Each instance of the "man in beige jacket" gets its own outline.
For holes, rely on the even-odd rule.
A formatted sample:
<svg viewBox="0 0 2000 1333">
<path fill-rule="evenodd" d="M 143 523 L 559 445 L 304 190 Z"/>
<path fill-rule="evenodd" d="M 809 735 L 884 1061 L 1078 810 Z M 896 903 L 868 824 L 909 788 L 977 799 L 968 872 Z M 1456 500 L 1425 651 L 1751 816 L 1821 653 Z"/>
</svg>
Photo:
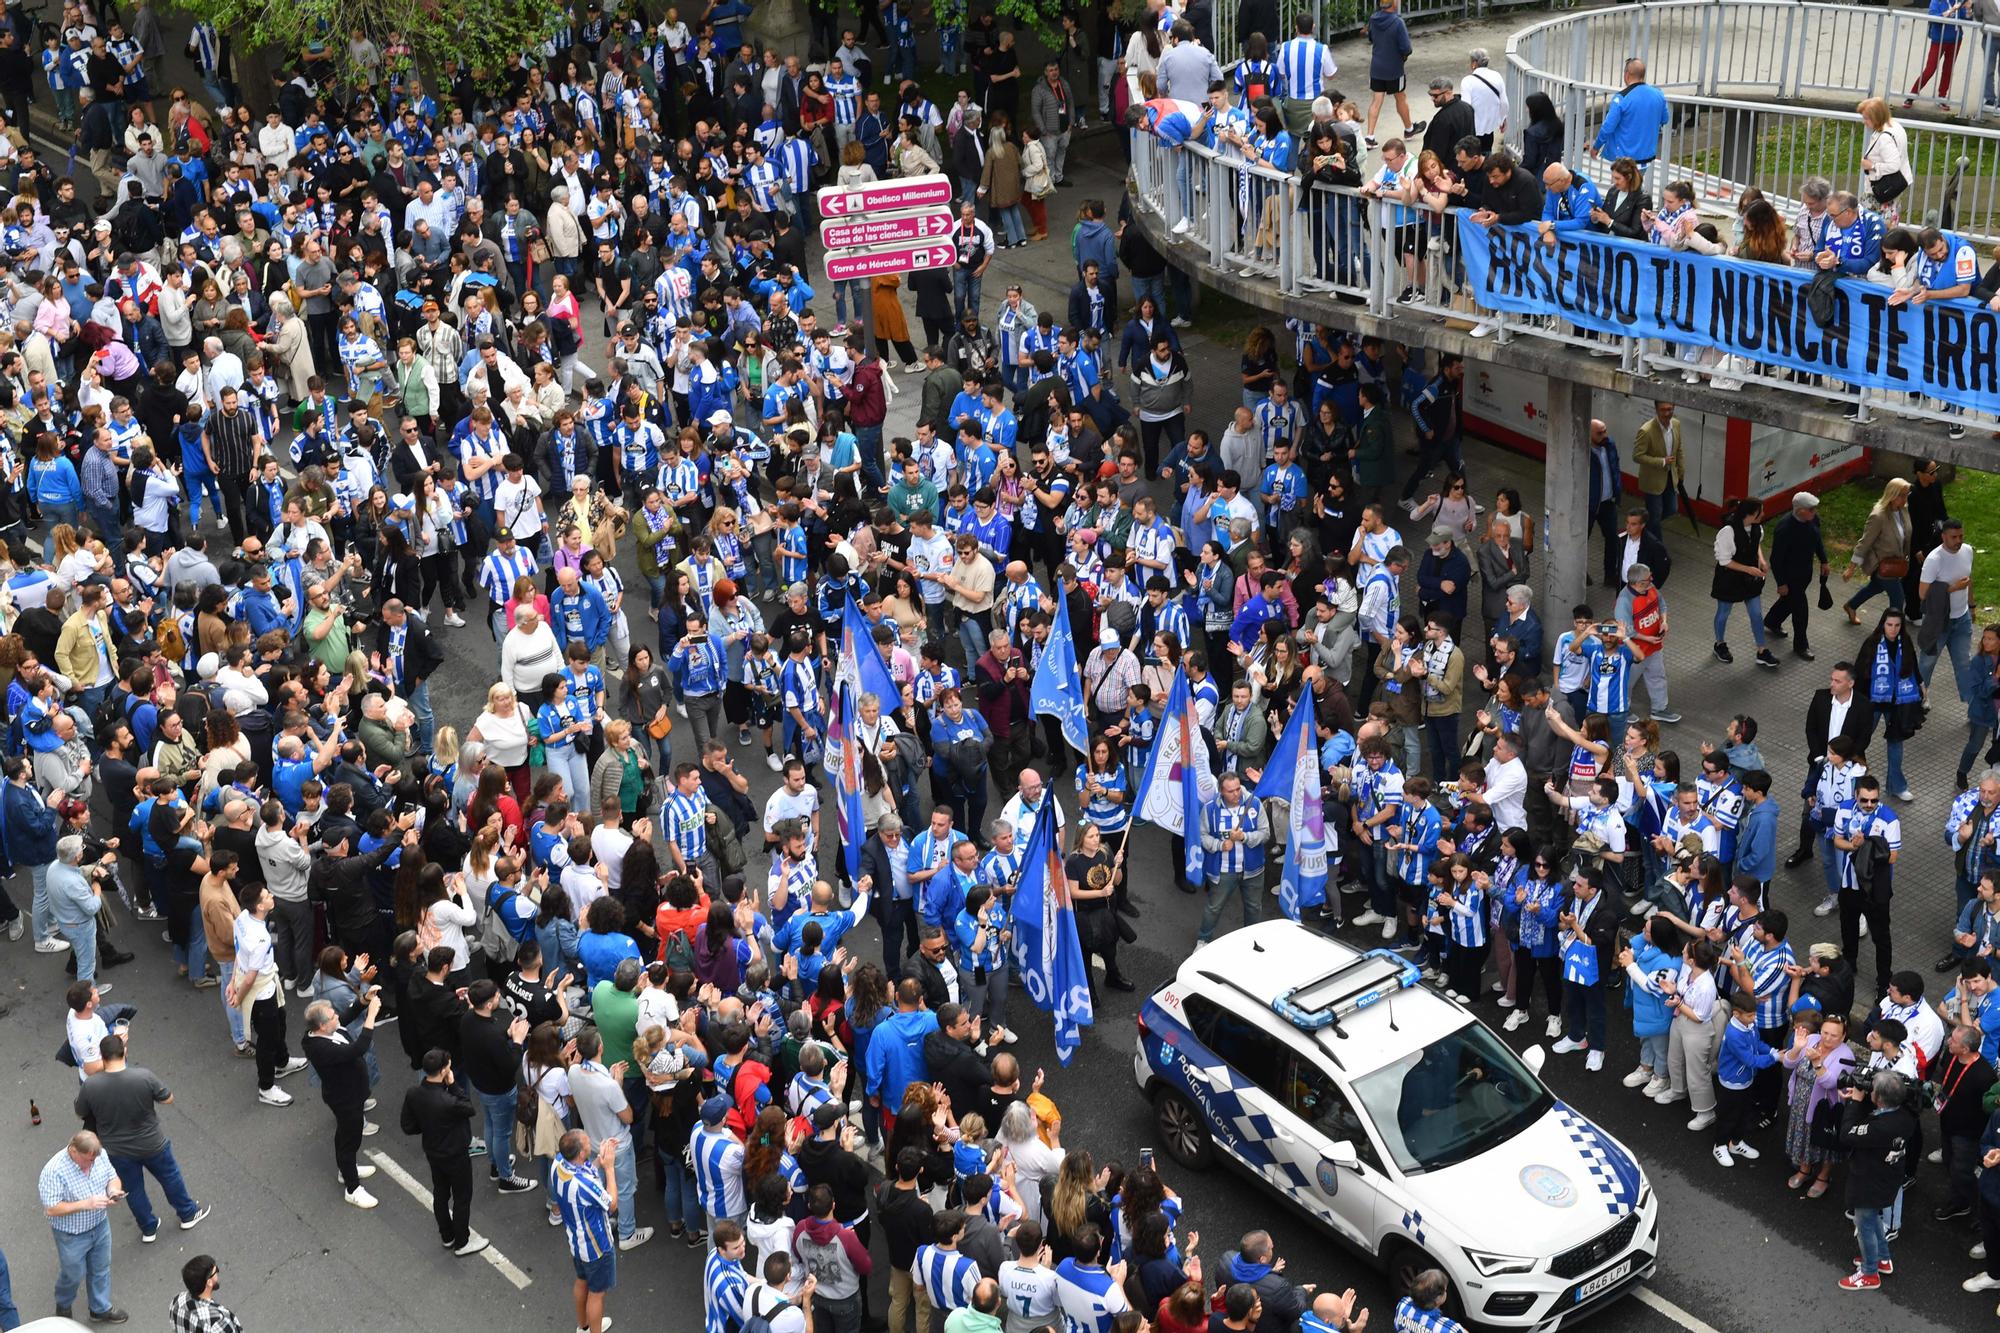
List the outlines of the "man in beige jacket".
<svg viewBox="0 0 2000 1333">
<path fill-rule="evenodd" d="M 1676 496 L 1685 484 L 1685 464 L 1681 424 L 1675 415 L 1673 403 L 1661 401 L 1655 403 L 1655 416 L 1640 427 L 1634 439 L 1632 457 L 1637 470 L 1637 482 L 1645 503 L 1648 530 L 1657 538 L 1662 537 L 1662 521 L 1676 512 Z"/>
</svg>

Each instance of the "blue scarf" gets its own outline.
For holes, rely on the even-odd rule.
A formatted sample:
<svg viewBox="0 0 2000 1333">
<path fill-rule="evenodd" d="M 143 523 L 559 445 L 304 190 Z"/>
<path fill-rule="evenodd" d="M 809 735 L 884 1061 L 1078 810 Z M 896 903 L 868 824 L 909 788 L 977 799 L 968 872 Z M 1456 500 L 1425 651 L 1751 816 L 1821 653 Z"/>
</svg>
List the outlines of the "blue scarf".
<svg viewBox="0 0 2000 1333">
<path fill-rule="evenodd" d="M 1249 1262 L 1239 1253 L 1231 1256 L 1228 1267 L 1232 1281 L 1254 1284 L 1273 1270 L 1270 1264 Z"/>
<path fill-rule="evenodd" d="M 1872 702 L 1901 704 L 1919 702 L 1921 695 L 1920 681 L 1914 676 L 1906 676 L 1901 670 L 1903 658 L 1903 638 L 1899 635 L 1893 655 L 1887 637 L 1878 641 L 1875 658 L 1871 668 L 1870 697 Z"/>
</svg>

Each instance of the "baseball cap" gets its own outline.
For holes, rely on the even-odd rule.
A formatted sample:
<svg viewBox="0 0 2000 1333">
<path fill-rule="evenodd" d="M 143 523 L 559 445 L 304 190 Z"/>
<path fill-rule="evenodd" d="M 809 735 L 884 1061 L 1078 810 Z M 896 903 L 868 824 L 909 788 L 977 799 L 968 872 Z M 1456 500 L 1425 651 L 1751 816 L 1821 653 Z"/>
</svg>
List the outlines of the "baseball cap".
<svg viewBox="0 0 2000 1333">
<path fill-rule="evenodd" d="M 493 535 L 496 541 L 503 542 L 513 540 L 514 535 L 509 527 L 501 526 L 496 528 Z"/>
<path fill-rule="evenodd" d="M 710 1125 L 720 1124 L 727 1116 L 731 1107 L 730 1098 L 721 1094 L 715 1094 L 701 1104 L 700 1115 L 703 1122 Z"/>
<path fill-rule="evenodd" d="M 710 414 L 706 423 L 712 426 L 733 424 L 733 418 L 730 411 L 719 409 Z"/>
<path fill-rule="evenodd" d="M 845 1118 L 844 1108 L 836 1102 L 826 1101 L 815 1108 L 811 1116 L 811 1123 L 814 1131 L 823 1131 L 833 1127 Z"/>
<path fill-rule="evenodd" d="M 1427 545 L 1433 546 L 1452 543 L 1453 535 L 1448 527 L 1441 525 L 1436 525 L 1430 531 L 1426 540 Z"/>
</svg>

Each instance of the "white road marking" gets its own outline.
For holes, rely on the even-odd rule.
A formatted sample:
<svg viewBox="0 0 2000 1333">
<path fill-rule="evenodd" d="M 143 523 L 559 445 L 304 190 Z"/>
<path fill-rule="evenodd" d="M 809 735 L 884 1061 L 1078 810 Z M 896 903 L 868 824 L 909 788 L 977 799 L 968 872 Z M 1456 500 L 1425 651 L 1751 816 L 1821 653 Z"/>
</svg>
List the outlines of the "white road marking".
<svg viewBox="0 0 2000 1333">
<path fill-rule="evenodd" d="M 380 1170 L 413 1197 L 428 1211 L 433 1207 L 433 1196 L 429 1190 L 385 1153 L 371 1150 L 366 1155 Z M 533 1280 L 489 1242 L 489 1246 L 479 1255 L 518 1290 L 524 1290 Z M 1702 1324 L 1697 1331 L 1715 1332 Z"/>
<path fill-rule="evenodd" d="M 1644 1285 L 1633 1288 L 1633 1295 L 1640 1302 L 1652 1308 L 1691 1333 L 1720 1333 L 1715 1327 Z"/>
</svg>

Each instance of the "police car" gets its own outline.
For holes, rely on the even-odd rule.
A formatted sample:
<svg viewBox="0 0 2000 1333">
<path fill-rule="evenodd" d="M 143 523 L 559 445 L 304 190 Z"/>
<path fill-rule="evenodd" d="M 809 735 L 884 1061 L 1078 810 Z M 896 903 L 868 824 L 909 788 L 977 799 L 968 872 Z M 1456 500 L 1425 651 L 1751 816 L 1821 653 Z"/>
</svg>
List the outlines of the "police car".
<svg viewBox="0 0 2000 1333">
<path fill-rule="evenodd" d="M 1420 984 L 1419 969 L 1392 951 L 1361 952 L 1284 920 L 1231 932 L 1195 954 L 1142 1006 L 1134 1065 L 1136 1081 L 1155 1106 L 1158 1132 L 1166 1154 L 1189 1168 L 1206 1167 L 1220 1154 L 1234 1159 L 1352 1245 L 1380 1260 L 1400 1292 L 1424 1268 L 1439 1267 L 1450 1278 L 1452 1310 L 1485 1326 L 1553 1330 L 1603 1305 L 1652 1274 L 1658 1250 L 1658 1206 L 1644 1172 L 1623 1145 L 1557 1098 L 1539 1079 L 1540 1049 L 1519 1057 L 1467 1009 Z"/>
</svg>

